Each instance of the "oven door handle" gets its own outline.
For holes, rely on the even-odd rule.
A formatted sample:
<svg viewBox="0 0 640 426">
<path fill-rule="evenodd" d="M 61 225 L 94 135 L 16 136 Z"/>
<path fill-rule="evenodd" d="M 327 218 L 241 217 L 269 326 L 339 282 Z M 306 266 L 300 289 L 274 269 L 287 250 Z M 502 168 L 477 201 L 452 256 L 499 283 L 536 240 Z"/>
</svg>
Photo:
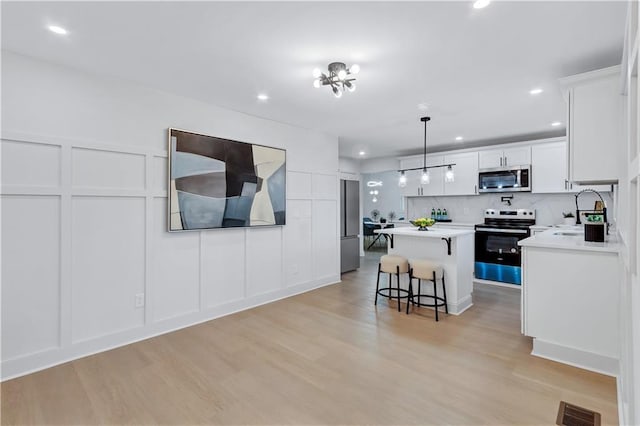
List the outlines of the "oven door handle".
<svg viewBox="0 0 640 426">
<path fill-rule="evenodd" d="M 493 233 L 518 234 L 522 234 L 524 235 L 529 233 L 529 231 L 527 230 L 515 229 L 506 229 L 486 228 L 476 228 L 476 231 L 482 232 Z"/>
</svg>

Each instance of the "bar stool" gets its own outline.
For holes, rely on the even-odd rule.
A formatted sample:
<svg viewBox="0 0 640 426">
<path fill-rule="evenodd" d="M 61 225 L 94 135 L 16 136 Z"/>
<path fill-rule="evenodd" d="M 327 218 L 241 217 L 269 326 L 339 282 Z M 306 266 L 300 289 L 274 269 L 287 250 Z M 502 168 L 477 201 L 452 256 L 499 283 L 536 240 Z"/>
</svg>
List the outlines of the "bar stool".
<svg viewBox="0 0 640 426">
<path fill-rule="evenodd" d="M 442 266 L 432 261 L 421 259 L 411 260 L 410 277 L 410 299 L 412 304 L 419 306 L 434 307 L 436 321 L 439 321 L 438 312 L 438 307 L 444 306 L 448 315 L 448 311 L 444 271 Z M 421 280 L 433 281 L 433 295 L 421 293 Z M 443 297 L 438 296 L 436 281 L 439 277 L 442 281 Z M 414 278 L 418 278 L 418 289 L 417 294 L 413 294 L 411 284 Z M 420 300 L 421 297 L 431 298 L 434 302 L 433 304 L 421 303 Z"/>
<path fill-rule="evenodd" d="M 401 256 L 393 255 L 383 255 L 380 260 L 377 277 L 375 301 L 374 304 L 377 305 L 378 295 L 392 299 L 394 298 L 393 293 L 395 291 L 395 296 L 398 300 L 398 311 L 401 311 L 401 299 L 406 298 L 407 299 L 407 315 L 409 300 L 411 297 L 411 289 L 407 290 L 400 288 L 400 273 L 409 273 L 409 264 L 407 259 Z M 380 288 L 380 273 L 388 273 L 388 287 Z M 397 284 L 396 288 L 392 288 L 392 275 L 395 274 L 397 279 Z M 385 290 L 387 294 L 383 293 Z"/>
</svg>

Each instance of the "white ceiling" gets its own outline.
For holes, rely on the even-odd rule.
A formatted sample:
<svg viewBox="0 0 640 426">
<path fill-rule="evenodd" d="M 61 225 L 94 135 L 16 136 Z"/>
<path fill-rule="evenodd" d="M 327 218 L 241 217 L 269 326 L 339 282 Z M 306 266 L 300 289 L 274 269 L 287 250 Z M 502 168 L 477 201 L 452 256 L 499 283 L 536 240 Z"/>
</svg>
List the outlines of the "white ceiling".
<svg viewBox="0 0 640 426">
<path fill-rule="evenodd" d="M 169 2 L 2 2 L 2 48 L 100 74 L 115 76 L 257 116 L 314 129 L 340 137 L 340 155 L 355 157 L 363 149 L 367 158 L 420 152 L 423 128 L 418 118 L 424 114 L 433 117 L 428 129 L 430 149 L 481 144 L 563 133 L 565 127 L 551 128 L 551 121 L 565 121 L 564 103 L 556 80 L 560 77 L 618 64 L 621 59 L 626 2 L 496 2 L 481 10 L 473 9 L 471 1 L 447 2 L 253 3 Z M 312 68 L 323 67 L 334 60 L 361 64 L 357 91 L 336 99 L 327 87 L 313 89 Z M 52 23 L 66 28 L 70 34 L 61 37 L 45 29 Z M 256 100 L 257 93 L 266 93 L 271 97 L 266 103 Z M 537 86 L 545 91 L 534 97 L 527 92 Z M 457 135 L 465 136 L 464 142 L 453 142 Z"/>
</svg>

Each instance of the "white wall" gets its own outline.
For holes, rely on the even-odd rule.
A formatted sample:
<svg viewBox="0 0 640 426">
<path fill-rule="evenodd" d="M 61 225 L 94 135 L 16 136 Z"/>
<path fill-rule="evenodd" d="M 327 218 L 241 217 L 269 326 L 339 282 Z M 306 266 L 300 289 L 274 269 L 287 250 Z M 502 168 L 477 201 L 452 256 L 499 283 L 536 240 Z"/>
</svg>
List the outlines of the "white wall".
<svg viewBox="0 0 640 426">
<path fill-rule="evenodd" d="M 372 173 L 395 170 L 397 171 L 400 167 L 400 163 L 399 159 L 395 158 L 375 158 L 371 159 L 361 160 L 360 165 L 360 173 Z"/>
<path fill-rule="evenodd" d="M 333 137 L 215 107 L 205 103 L 3 52 L 2 66 L 2 375 L 4 379 L 206 320 L 317 287 L 339 281 L 339 256 L 337 188 L 338 142 Z M 287 226 L 277 227 L 166 233 L 166 151 L 168 126 L 226 138 L 287 149 Z M 135 294 L 145 293 L 146 307 L 134 308 Z"/>
<path fill-rule="evenodd" d="M 382 172 L 366 174 L 362 174 L 363 188 L 362 196 L 363 200 L 363 210 L 364 216 L 371 217 L 371 211 L 375 209 L 379 210 L 382 218 L 388 218 L 389 212 L 393 211 L 397 219 L 401 217 L 405 217 L 405 209 L 404 198 L 398 186 L 398 172 L 394 170 Z M 367 187 L 367 181 L 377 181 L 382 182 L 382 186 L 374 187 Z M 371 190 L 377 190 L 379 194 L 375 195 L 377 202 L 373 203 L 373 197 L 370 193 Z"/>
</svg>

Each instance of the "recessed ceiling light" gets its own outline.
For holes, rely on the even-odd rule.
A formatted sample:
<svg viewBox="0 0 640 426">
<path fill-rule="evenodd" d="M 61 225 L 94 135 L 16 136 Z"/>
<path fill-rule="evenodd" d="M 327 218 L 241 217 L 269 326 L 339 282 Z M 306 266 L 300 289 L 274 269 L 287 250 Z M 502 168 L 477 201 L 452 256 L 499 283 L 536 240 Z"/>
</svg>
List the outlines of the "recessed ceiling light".
<svg viewBox="0 0 640 426">
<path fill-rule="evenodd" d="M 360 151 L 359 154 L 360 156 L 364 156 L 365 155 L 365 151 Z"/>
<path fill-rule="evenodd" d="M 258 100 L 265 101 L 269 99 L 269 96 L 265 94 L 258 94 L 257 97 Z"/>
<path fill-rule="evenodd" d="M 556 127 L 561 125 L 562 123 L 558 121 L 554 121 L 556 122 L 552 122 L 551 125 L 552 126 Z"/>
<path fill-rule="evenodd" d="M 535 88 L 529 91 L 531 92 L 528 92 L 532 95 L 537 95 L 543 92 L 544 91 L 540 88 Z"/>
<path fill-rule="evenodd" d="M 473 7 L 476 9 L 480 9 L 484 8 L 489 5 L 491 1 L 489 0 L 477 0 L 473 3 Z"/>
<path fill-rule="evenodd" d="M 48 26 L 48 28 L 50 31 L 60 35 L 65 35 L 69 32 L 66 29 L 59 26 L 53 25 Z"/>
<path fill-rule="evenodd" d="M 462 136 L 458 136 L 454 139 L 457 141 L 462 141 L 463 139 L 463 137 Z"/>
</svg>

